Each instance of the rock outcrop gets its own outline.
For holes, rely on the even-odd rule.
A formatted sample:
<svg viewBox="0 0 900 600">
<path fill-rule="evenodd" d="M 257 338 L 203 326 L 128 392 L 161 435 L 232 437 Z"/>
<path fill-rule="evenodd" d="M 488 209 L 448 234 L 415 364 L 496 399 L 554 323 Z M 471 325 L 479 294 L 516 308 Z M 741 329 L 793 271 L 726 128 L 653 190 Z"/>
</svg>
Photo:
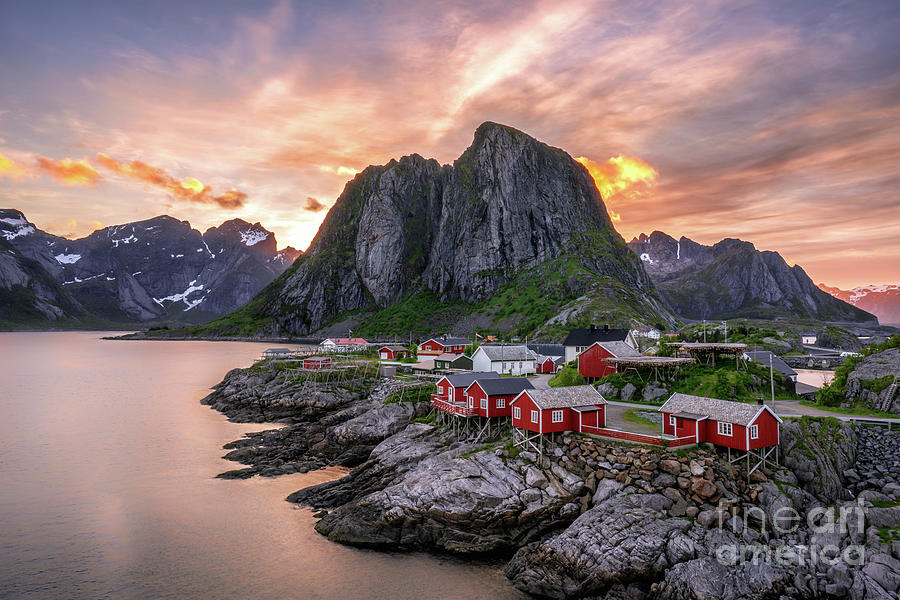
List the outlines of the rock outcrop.
<svg viewBox="0 0 900 600">
<path fill-rule="evenodd" d="M 777 252 L 757 250 L 751 243 L 735 239 L 725 239 L 712 246 L 704 246 L 684 237 L 677 240 L 664 233 L 657 231 L 648 236 L 643 234 L 629 242 L 628 247 L 638 256 L 663 297 L 678 315 L 692 319 L 759 318 L 791 317 L 815 319 L 820 321 L 876 323 L 876 317 L 819 289 L 800 266 L 789 266 Z"/>
<path fill-rule="evenodd" d="M 900 415 L 900 348 L 891 348 L 867 356 L 857 363 L 846 379 L 846 394 L 848 401 L 854 404 L 860 403 L 872 409 Z"/>
<path fill-rule="evenodd" d="M 367 168 L 348 183 L 327 216 L 307 252 L 275 289 L 266 289 L 250 309 L 235 315 L 260 324 L 264 333 L 300 335 L 316 331 L 340 314 L 356 311 L 376 312 L 417 293 L 434 304 L 451 301 L 467 305 L 488 299 L 520 277 L 548 292 L 537 297 L 556 309 L 587 294 L 608 297 L 606 309 L 626 307 L 650 321 L 671 321 L 671 316 L 656 297 L 650 279 L 614 229 L 595 185 L 585 168 L 560 149 L 551 147 L 517 130 L 493 123 L 480 125 L 471 146 L 450 166 L 414 155 Z M 588 323 L 593 316 L 580 309 L 577 317 Z"/>
<path fill-rule="evenodd" d="M 166 216 L 101 229 L 84 238 L 71 240 L 43 232 L 16 210 L 2 209 L 0 213 L 0 236 L 23 256 L 36 262 L 64 289 L 66 294 L 93 317 L 115 323 L 157 321 L 204 322 L 240 307 L 288 267 L 299 254 L 293 247 L 277 252 L 275 236 L 260 225 L 234 219 L 202 234 L 185 222 Z"/>
<path fill-rule="evenodd" d="M 345 401 L 309 400 L 294 394 L 284 373 L 262 375 L 258 369 L 232 373 L 213 395 L 212 405 L 232 410 L 235 418 L 283 416 L 309 436 L 281 440 L 304 458 L 293 458 L 284 472 L 293 472 L 306 464 L 342 464 L 347 446 L 374 444 L 370 453 L 351 456 L 358 465 L 343 478 L 296 492 L 288 499 L 318 509 L 316 530 L 336 542 L 372 548 L 436 551 L 493 558 L 514 553 L 505 570 L 513 585 L 532 595 L 555 598 L 593 597 L 670 600 L 789 598 L 848 598 L 862 600 L 895 598 L 900 587 L 900 433 L 851 427 L 831 419 L 787 422 L 782 430 L 783 465 L 762 467 L 748 476 L 741 463 L 729 464 L 723 453 L 701 447 L 674 452 L 564 434 L 544 446 L 544 456 L 505 445 L 503 440 L 475 443 L 458 440 L 451 429 L 411 421 L 419 406 L 395 406 L 388 394 L 397 381 L 372 382 L 367 393 Z"/>
</svg>

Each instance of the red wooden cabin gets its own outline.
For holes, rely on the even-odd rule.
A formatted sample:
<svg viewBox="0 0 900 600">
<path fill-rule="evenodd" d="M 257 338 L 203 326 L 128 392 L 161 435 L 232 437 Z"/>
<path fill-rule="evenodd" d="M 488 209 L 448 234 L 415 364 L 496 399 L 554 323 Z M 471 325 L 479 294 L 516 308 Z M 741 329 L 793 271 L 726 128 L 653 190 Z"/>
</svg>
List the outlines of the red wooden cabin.
<svg viewBox="0 0 900 600">
<path fill-rule="evenodd" d="M 618 368 L 613 364 L 607 362 L 607 358 L 620 358 L 640 356 L 639 352 L 624 342 L 618 341 L 610 342 L 596 342 L 577 355 L 577 362 L 579 374 L 591 381 L 605 377 L 616 372 Z"/>
<path fill-rule="evenodd" d="M 465 348 L 470 342 L 464 338 L 453 338 L 448 337 L 444 338 L 432 338 L 419 345 L 418 350 L 418 355 L 435 356 L 446 353 L 456 354 L 460 354 L 464 353 Z"/>
<path fill-rule="evenodd" d="M 332 359 L 329 357 L 308 357 L 303 359 L 303 368 L 309 370 L 317 370 L 330 367 L 332 363 Z"/>
<path fill-rule="evenodd" d="M 409 350 L 403 346 L 397 345 L 386 345 L 379 348 L 378 353 L 380 360 L 396 360 L 401 358 L 405 358 L 409 356 Z"/>
<path fill-rule="evenodd" d="M 707 442 L 720 446 L 745 451 L 755 450 L 778 445 L 780 436 L 780 424 L 782 420 L 768 406 L 760 404 L 750 404 L 675 393 L 658 409 L 663 415 L 663 434 L 679 437 L 694 436 L 697 443 Z"/>
<path fill-rule="evenodd" d="M 461 403 L 465 402 L 465 389 L 475 381 L 479 379 L 500 379 L 500 374 L 493 372 L 476 372 L 474 373 L 465 373 L 454 375 L 448 375 L 441 378 L 436 384 L 437 392 L 434 396 L 447 400 Z"/>
<path fill-rule="evenodd" d="M 546 356 L 539 356 L 536 360 L 536 373 L 556 373 L 560 364 L 561 364 L 562 357 Z"/>
<path fill-rule="evenodd" d="M 605 425 L 605 406 L 607 402 L 594 386 L 586 385 L 536 390 L 524 390 L 511 402 L 513 426 L 537 433 L 551 433 L 569 431 L 591 432 Z"/>
<path fill-rule="evenodd" d="M 466 388 L 465 393 L 468 408 L 472 409 L 476 415 L 484 417 L 508 417 L 512 414 L 510 404 L 515 397 L 524 390 L 534 388 L 527 378 L 481 378 L 476 380 Z"/>
</svg>

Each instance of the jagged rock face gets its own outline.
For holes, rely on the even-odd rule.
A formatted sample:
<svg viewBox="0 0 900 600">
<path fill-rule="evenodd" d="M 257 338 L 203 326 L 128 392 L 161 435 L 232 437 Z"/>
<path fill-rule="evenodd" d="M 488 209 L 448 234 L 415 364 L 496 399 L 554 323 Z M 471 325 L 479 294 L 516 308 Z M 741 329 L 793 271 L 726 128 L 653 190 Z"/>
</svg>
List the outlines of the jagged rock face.
<svg viewBox="0 0 900 600">
<path fill-rule="evenodd" d="M 867 406 L 875 410 L 900 414 L 900 348 L 891 348 L 884 351 L 870 355 L 861 360 L 847 377 L 846 390 L 848 401 L 855 402 L 860 400 Z"/>
<path fill-rule="evenodd" d="M 441 299 L 457 299 L 471 303 L 488 297 L 523 269 L 563 256 L 570 256 L 597 278 L 608 277 L 651 297 L 654 293 L 649 278 L 613 228 L 597 189 L 586 170 L 563 151 L 546 145 L 519 131 L 487 122 L 476 131 L 474 142 L 452 166 L 443 166 L 414 154 L 380 167 L 369 167 L 348 184 L 324 221 L 309 250 L 277 293 L 265 297 L 264 313 L 273 319 L 275 332 L 301 334 L 314 331 L 342 312 L 390 305 L 412 291 L 429 290 Z"/>
<path fill-rule="evenodd" d="M 856 460 L 857 450 L 857 438 L 851 425 L 834 419 L 818 420 L 802 420 L 796 421 L 787 421 L 781 425 L 779 446 L 783 457 L 783 464 L 794 473 L 803 489 L 825 503 L 846 499 L 843 473 L 853 465 Z"/>
<path fill-rule="evenodd" d="M 0 325 L 7 327 L 27 326 L 37 322 L 59 323 L 64 320 L 76 323 L 87 316 L 85 311 L 41 264 L 27 257 L 16 249 L 4 238 L 0 236 Z"/>
<path fill-rule="evenodd" d="M 201 234 L 186 222 L 163 216 L 143 221 L 101 229 L 84 238 L 71 240 L 47 234 L 28 222 L 19 210 L 2 210 L 0 214 L 0 234 L 21 253 L 39 264 L 65 287 L 67 293 L 92 314 L 113 321 L 143 321 L 170 318 L 191 322 L 200 322 L 226 313 L 242 305 L 285 269 L 297 254 L 292 248 L 277 253 L 274 235 L 261 226 L 236 219 Z"/>
<path fill-rule="evenodd" d="M 877 316 L 881 324 L 890 325 L 900 325 L 900 285 L 876 285 L 862 286 L 849 290 L 845 290 L 820 283 L 818 287 L 833 296 Z"/>
<path fill-rule="evenodd" d="M 639 257 L 665 299 L 679 315 L 693 319 L 748 317 L 755 318 L 788 317 L 811 318 L 824 321 L 875 322 L 875 316 L 828 295 L 813 284 L 800 266 L 790 267 L 778 253 L 756 250 L 753 244 L 734 239 L 726 239 L 712 246 L 703 246 L 683 237 L 679 241 L 659 231 L 647 236 L 642 234 L 627 245 Z"/>
</svg>

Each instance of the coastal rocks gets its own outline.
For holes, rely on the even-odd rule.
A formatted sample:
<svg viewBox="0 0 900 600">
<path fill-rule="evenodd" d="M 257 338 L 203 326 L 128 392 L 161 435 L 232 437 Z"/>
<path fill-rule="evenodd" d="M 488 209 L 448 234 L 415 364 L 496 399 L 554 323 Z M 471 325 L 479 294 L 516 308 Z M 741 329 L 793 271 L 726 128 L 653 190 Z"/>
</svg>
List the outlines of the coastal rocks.
<svg viewBox="0 0 900 600">
<path fill-rule="evenodd" d="M 692 526 L 688 520 L 666 518 L 666 512 L 673 502 L 662 495 L 630 493 L 626 492 L 609 498 L 580 516 L 562 533 L 548 540 L 522 548 L 509 563 L 505 572 L 517 588 L 532 594 L 554 598 L 578 597 L 602 593 L 615 584 L 643 581 L 659 577 L 673 563 L 691 558 L 694 552 L 693 543 L 683 534 Z"/>
<path fill-rule="evenodd" d="M 859 401 L 871 409 L 894 413 L 900 415 L 900 348 L 891 348 L 863 358 L 854 368 L 847 377 L 846 384 L 846 397 L 852 403 Z"/>
<path fill-rule="evenodd" d="M 784 422 L 781 427 L 780 451 L 783 457 L 783 463 L 796 477 L 801 487 L 823 502 L 828 503 L 848 498 L 848 494 L 844 487 L 843 473 L 854 464 L 857 454 L 857 444 L 856 435 L 851 425 L 832 418 L 816 419 L 805 417 L 799 420 Z"/>
<path fill-rule="evenodd" d="M 584 485 L 571 474 L 551 469 L 540 471 L 534 466 L 515 460 L 505 462 L 495 453 L 464 445 L 424 457 L 407 471 L 396 476 L 387 487 L 343 504 L 316 524 L 316 529 L 333 541 L 352 545 L 412 549 L 438 549 L 455 553 L 477 553 L 518 547 L 548 530 L 571 521 L 579 512 L 574 502 Z M 366 470 L 379 468 L 378 462 L 395 463 L 397 458 L 380 446 L 375 450 L 371 461 L 357 469 L 352 478 L 358 480 Z M 404 444 L 391 446 L 392 453 L 405 454 L 416 446 L 416 438 L 406 434 Z M 320 486 L 319 492 L 291 498 L 316 503 L 316 496 L 338 485 Z"/>
<path fill-rule="evenodd" d="M 777 598 L 792 581 L 790 573 L 786 569 L 773 566 L 765 562 L 749 562 L 734 566 L 723 565 L 710 555 L 678 564 L 666 572 L 664 581 L 656 586 L 659 593 L 655 596 L 661 600 L 691 600 L 702 599 L 733 600 L 748 600 L 760 598 Z"/>
</svg>

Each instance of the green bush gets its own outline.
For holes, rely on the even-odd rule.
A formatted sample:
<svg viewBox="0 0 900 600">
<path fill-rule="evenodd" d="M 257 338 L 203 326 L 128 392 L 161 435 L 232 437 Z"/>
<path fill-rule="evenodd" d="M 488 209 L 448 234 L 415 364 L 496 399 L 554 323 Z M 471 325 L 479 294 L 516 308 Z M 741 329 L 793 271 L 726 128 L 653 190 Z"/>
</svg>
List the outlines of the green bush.
<svg viewBox="0 0 900 600">
<path fill-rule="evenodd" d="M 856 356 L 848 356 L 842 365 L 836 368 L 833 380 L 816 392 L 816 403 L 826 406 L 837 406 L 846 401 L 846 389 L 847 377 L 864 358 L 891 348 L 900 347 L 900 334 L 896 334 L 879 344 L 873 344 L 866 347 Z"/>
<path fill-rule="evenodd" d="M 584 377 L 579 374 L 576 366 L 572 364 L 564 366 L 562 370 L 549 380 L 548 385 L 553 388 L 560 387 L 564 387 L 577 385 L 581 385 L 585 383 Z"/>
</svg>

